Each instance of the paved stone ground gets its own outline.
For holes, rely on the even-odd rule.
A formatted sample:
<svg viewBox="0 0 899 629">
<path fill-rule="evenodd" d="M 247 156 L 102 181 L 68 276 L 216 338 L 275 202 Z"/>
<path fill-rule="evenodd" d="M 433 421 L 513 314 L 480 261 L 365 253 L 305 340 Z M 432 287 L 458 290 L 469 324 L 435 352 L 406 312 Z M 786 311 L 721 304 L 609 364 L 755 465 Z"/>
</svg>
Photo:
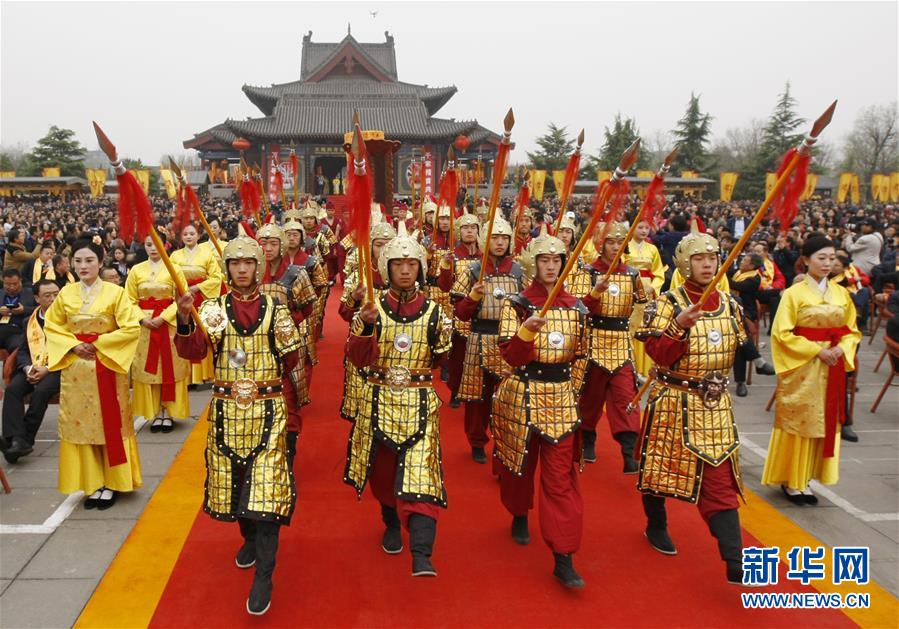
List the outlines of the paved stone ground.
<svg viewBox="0 0 899 629">
<path fill-rule="evenodd" d="M 68 627 L 75 621 L 174 458 L 209 397 L 208 391 L 191 393 L 192 420 L 168 435 L 150 433 L 147 425 L 141 425 L 138 436 L 145 485 L 140 491 L 120 497 L 114 509 L 104 512 L 83 510 L 80 496 L 68 499 L 56 491 L 58 443 L 56 435 L 56 407 L 51 407 L 40 432 L 34 453 L 13 467 L 0 460 L 14 489 L 11 495 L 0 494 L 0 627 Z M 899 594 L 897 563 L 899 534 L 899 387 L 890 388 L 876 414 L 868 412 L 888 373 L 888 364 L 875 373 L 871 372 L 884 347 L 879 338 L 869 347 L 865 336 L 860 351 L 860 378 L 855 410 L 856 430 L 862 439 L 856 444 L 843 444 L 840 484 L 817 491 L 822 503 L 817 507 L 796 507 L 785 501 L 778 488 L 760 487 L 759 482 L 773 417 L 763 409 L 773 390 L 775 377 L 756 376 L 747 398 L 734 398 L 743 443 L 742 462 L 748 486 L 804 529 L 828 545 L 865 545 L 871 548 L 873 578 L 892 593 Z M 18 525 L 30 525 L 27 533 Z"/>
</svg>

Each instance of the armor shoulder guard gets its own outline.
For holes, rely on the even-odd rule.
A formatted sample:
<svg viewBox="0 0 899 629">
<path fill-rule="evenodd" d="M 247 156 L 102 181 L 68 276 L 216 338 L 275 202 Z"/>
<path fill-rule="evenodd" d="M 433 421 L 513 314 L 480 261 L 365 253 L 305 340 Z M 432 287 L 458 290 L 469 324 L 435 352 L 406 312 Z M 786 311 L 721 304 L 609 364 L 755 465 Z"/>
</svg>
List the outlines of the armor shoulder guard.
<svg viewBox="0 0 899 629">
<path fill-rule="evenodd" d="M 290 289 L 297 278 L 302 268 L 297 265 L 289 265 L 282 276 L 278 283 Z"/>
<path fill-rule="evenodd" d="M 479 260 L 472 263 L 469 267 L 469 275 L 471 279 L 471 284 L 475 284 L 480 275 L 481 265 L 481 261 Z"/>
<path fill-rule="evenodd" d="M 318 261 L 315 255 L 309 255 L 303 266 L 310 274 L 314 269 Z M 355 257 L 354 260 L 355 263 Z"/>
<path fill-rule="evenodd" d="M 281 357 L 299 348 L 300 344 L 300 339 L 298 330 L 287 307 L 283 305 L 274 303 L 270 296 L 265 296 L 269 301 L 269 307 L 274 308 L 272 316 L 272 326 L 271 333 L 273 340 L 273 347 L 277 356 Z"/>
<path fill-rule="evenodd" d="M 652 336 L 661 336 L 667 330 L 671 323 L 682 310 L 672 292 L 668 291 L 659 296 L 657 300 L 649 301 L 644 308 L 644 314 L 642 322 L 634 334 L 635 338 L 642 340 Z"/>
<path fill-rule="evenodd" d="M 518 279 L 520 284 L 523 277 L 523 270 L 521 266 L 518 262 L 513 262 L 512 267 L 509 274 L 516 279 Z"/>
<path fill-rule="evenodd" d="M 638 279 L 640 278 L 640 273 L 638 269 L 629 265 L 625 265 L 625 274 L 633 278 Z"/>
<path fill-rule="evenodd" d="M 532 314 L 537 310 L 536 306 L 520 294 L 515 294 L 506 297 L 506 300 L 514 307 L 517 312 L 526 318 Z"/>
<path fill-rule="evenodd" d="M 590 313 L 587 308 L 580 299 L 577 299 L 575 305 L 572 307 L 582 315 L 585 316 Z"/>
</svg>

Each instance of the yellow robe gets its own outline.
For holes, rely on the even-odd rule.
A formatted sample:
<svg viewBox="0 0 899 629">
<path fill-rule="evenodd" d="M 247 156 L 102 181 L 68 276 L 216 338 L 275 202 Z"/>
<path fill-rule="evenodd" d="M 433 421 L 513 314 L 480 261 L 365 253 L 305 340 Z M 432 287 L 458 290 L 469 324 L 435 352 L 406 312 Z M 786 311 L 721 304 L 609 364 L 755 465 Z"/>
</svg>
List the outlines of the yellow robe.
<svg viewBox="0 0 899 629">
<path fill-rule="evenodd" d="M 222 284 L 225 280 L 220 262 L 212 244 L 208 244 L 198 244 L 192 251 L 184 247 L 173 252 L 170 257 L 173 263 L 180 267 L 190 285 L 199 285 L 201 294 L 207 299 L 220 297 Z M 211 353 L 207 353 L 206 357 L 197 363 L 192 363 L 191 370 L 190 384 L 201 384 L 214 378 L 214 371 Z"/>
<path fill-rule="evenodd" d="M 846 372 L 854 370 L 856 348 L 861 336 L 856 324 L 856 311 L 850 295 L 846 289 L 829 280 L 824 293 L 810 277 L 784 290 L 772 327 L 771 337 L 772 355 L 778 378 L 776 397 L 775 423 L 772 433 L 762 478 L 763 484 L 783 484 L 794 490 L 805 490 L 811 478 L 825 484 L 834 484 L 838 481 L 840 436 L 837 430 L 833 457 L 823 458 L 826 392 L 829 367 L 816 357 L 821 349 L 829 346 L 829 342 L 815 342 L 793 333 L 795 326 L 825 328 L 847 326 L 850 331 L 837 343 L 843 352 Z"/>
<path fill-rule="evenodd" d="M 81 491 L 89 494 L 104 486 L 115 491 L 130 491 L 142 485 L 139 455 L 134 433 L 128 387 L 128 374 L 139 340 L 141 311 L 134 307 L 121 287 L 97 279 L 93 301 L 87 304 L 82 300 L 82 283 L 66 284 L 44 317 L 48 348 L 48 366 L 51 371 L 62 371 L 59 413 L 60 458 L 59 463 L 59 491 L 66 494 Z M 127 462 L 111 468 L 108 464 L 96 376 L 96 363 L 79 358 L 71 350 L 80 343 L 75 333 L 103 332 L 94 343 L 99 361 L 116 374 L 117 396 L 121 412 L 122 432 Z"/>
<path fill-rule="evenodd" d="M 663 264 L 657 247 L 653 244 L 646 241 L 638 242 L 632 240 L 629 244 L 627 252 L 623 256 L 624 263 L 641 271 L 641 279 L 644 285 L 644 289 L 649 299 L 654 299 L 659 295 L 665 279 L 665 268 Z M 638 339 L 633 339 L 633 346 L 634 368 L 640 375 L 647 376 L 653 362 L 646 353 L 644 343 Z M 632 334 L 643 325 L 643 315 L 645 304 L 636 304 L 630 319 L 630 329 Z M 652 278 L 643 276 L 643 271 L 651 271 Z"/>
<path fill-rule="evenodd" d="M 160 415 L 164 407 L 171 418 L 185 419 L 190 416 L 190 410 L 187 386 L 190 375 L 190 363 L 179 356 L 173 342 L 177 326 L 177 307 L 173 280 L 161 260 L 155 267 L 149 260 L 134 266 L 129 272 L 125 286 L 126 293 L 136 307 L 140 308 L 139 303 L 141 299 L 152 298 L 174 300 L 160 314 L 168 328 L 175 379 L 175 400 L 162 402 L 162 373 L 161 360 L 155 374 L 147 372 L 145 368 L 151 337 L 151 330 L 142 326 L 138 346 L 132 366 L 133 392 L 132 412 L 135 417 L 141 416 L 150 420 Z M 183 287 L 186 281 L 178 266 L 174 267 Z M 142 308 L 143 317 L 152 317 L 154 311 Z"/>
</svg>

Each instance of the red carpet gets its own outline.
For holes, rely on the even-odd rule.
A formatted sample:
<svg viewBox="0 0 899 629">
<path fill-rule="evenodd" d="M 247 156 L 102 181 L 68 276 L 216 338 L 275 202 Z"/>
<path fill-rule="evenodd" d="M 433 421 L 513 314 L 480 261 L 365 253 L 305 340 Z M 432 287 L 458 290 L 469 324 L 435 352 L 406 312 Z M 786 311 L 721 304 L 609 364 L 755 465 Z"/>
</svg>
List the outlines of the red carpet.
<svg viewBox="0 0 899 629">
<path fill-rule="evenodd" d="M 378 503 L 367 493 L 359 503 L 352 489 L 341 482 L 349 424 L 337 416 L 342 390 L 342 351 L 347 327 L 336 314 L 339 291 L 331 295 L 319 363 L 313 378 L 313 403 L 304 410 L 305 426 L 300 439 L 296 467 L 299 499 L 292 526 L 282 530 L 272 607 L 266 617 L 249 617 L 244 606 L 254 571 L 236 569 L 233 558 L 241 542 L 236 524 L 217 523 L 200 511 L 152 620 L 153 627 L 232 626 L 384 627 L 717 626 L 848 626 L 854 624 L 839 611 L 743 610 L 738 587 L 727 585 L 715 542 L 694 506 L 669 500 L 670 531 L 679 548 L 679 556 L 668 557 L 651 550 L 643 536 L 643 516 L 634 476 L 621 475 L 619 455 L 605 425 L 600 426 L 599 462 L 587 468 L 580 481 L 585 501 L 585 541 L 574 562 L 588 585 L 579 592 L 567 592 L 551 577 L 552 557 L 540 536 L 536 515 L 531 517 L 531 545 L 518 547 L 509 536 L 510 517 L 503 508 L 489 466 L 473 464 L 464 435 L 462 411 L 444 407 L 442 433 L 449 506 L 440 519 L 433 561 L 440 574 L 437 579 L 411 578 L 409 552 L 389 557 L 380 548 L 381 525 Z M 786 580 L 782 571 L 778 587 L 758 591 L 814 591 Z M 746 535 L 745 545 L 757 543 Z M 440 396 L 448 401 L 445 387 Z"/>
</svg>

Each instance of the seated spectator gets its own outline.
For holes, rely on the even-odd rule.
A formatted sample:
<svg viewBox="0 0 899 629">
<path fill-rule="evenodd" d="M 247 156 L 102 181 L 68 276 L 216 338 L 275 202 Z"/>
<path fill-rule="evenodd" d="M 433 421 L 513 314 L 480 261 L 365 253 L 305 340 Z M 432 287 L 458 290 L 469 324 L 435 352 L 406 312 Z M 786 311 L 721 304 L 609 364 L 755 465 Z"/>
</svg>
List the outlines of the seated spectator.
<svg viewBox="0 0 899 629">
<path fill-rule="evenodd" d="M 753 245 L 753 252 L 762 258 L 763 266 L 758 270 L 761 277 L 761 284 L 758 295 L 758 302 L 768 306 L 770 320 L 773 320 L 780 302 L 780 296 L 786 285 L 785 279 L 779 268 L 769 256 L 768 243 L 761 241 Z"/>
<path fill-rule="evenodd" d="M 7 269 L 2 272 L 3 289 L 0 293 L 0 347 L 8 352 L 15 350 L 23 340 L 24 332 L 24 324 L 35 308 L 35 302 L 31 289 L 23 287 L 21 276 L 19 271 L 15 269 Z"/>
<path fill-rule="evenodd" d="M 0 450 L 11 465 L 32 452 L 36 436 L 50 401 L 60 390 L 60 371 L 48 371 L 48 356 L 44 325 L 44 315 L 59 293 L 59 289 L 53 281 L 42 278 L 34 286 L 38 308 L 28 318 L 25 337 L 18 348 L 13 376 L 5 392 L 2 411 L 2 435 L 0 439 Z M 29 407 L 25 410 L 24 400 L 27 395 L 31 396 Z"/>
<path fill-rule="evenodd" d="M 75 282 L 76 280 L 70 270 L 70 266 L 69 257 L 62 255 L 55 255 L 52 260 L 53 268 L 53 277 L 47 279 L 53 279 L 60 289 L 66 285 L 66 284 Z"/>
<path fill-rule="evenodd" d="M 30 260 L 24 264 L 21 272 L 22 276 L 23 286 L 30 288 L 35 284 L 42 279 L 48 279 L 53 280 L 55 277 L 53 270 L 52 260 L 56 252 L 54 243 L 48 240 L 43 242 L 40 247 L 38 258 Z"/>
<path fill-rule="evenodd" d="M 7 233 L 8 241 L 6 245 L 6 252 L 4 258 L 4 270 L 11 269 L 21 271 L 25 264 L 35 258 L 36 254 L 31 253 L 25 249 L 25 241 L 26 233 L 16 228 L 12 228 Z"/>
<path fill-rule="evenodd" d="M 847 289 L 851 295 L 856 307 L 859 328 L 863 329 L 867 321 L 870 304 L 869 278 L 854 265 L 844 251 L 839 250 L 831 268 L 830 279 Z"/>
</svg>

